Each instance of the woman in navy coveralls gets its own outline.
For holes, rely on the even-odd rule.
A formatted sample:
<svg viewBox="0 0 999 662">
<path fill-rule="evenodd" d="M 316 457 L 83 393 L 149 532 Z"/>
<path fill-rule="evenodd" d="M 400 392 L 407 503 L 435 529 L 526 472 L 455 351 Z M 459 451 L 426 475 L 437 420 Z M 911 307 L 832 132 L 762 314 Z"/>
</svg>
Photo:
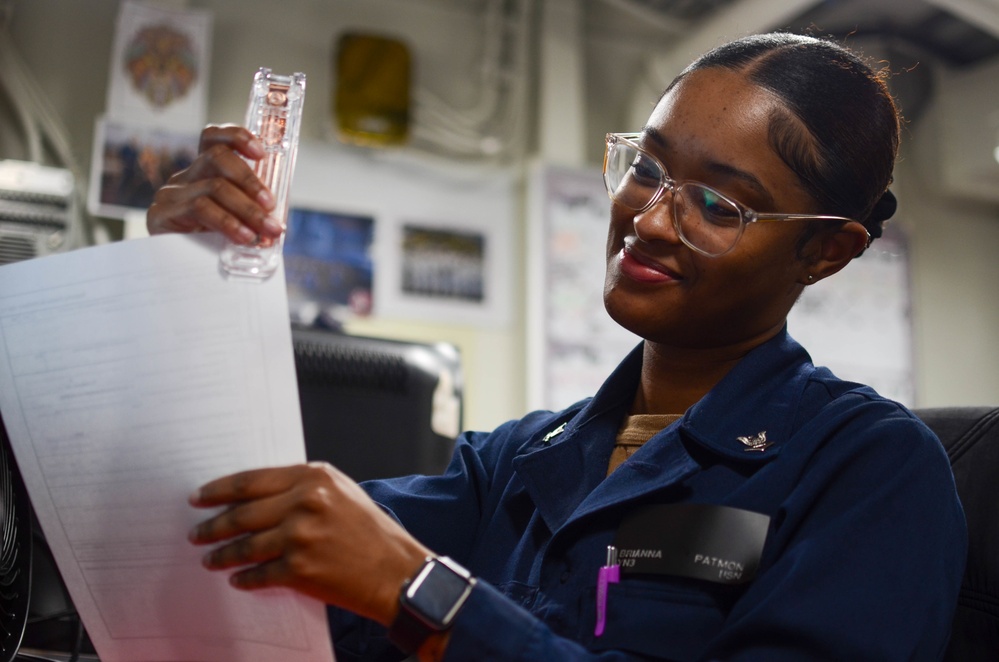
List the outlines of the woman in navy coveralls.
<svg viewBox="0 0 999 662">
<path fill-rule="evenodd" d="M 904 407 L 813 365 L 807 353 L 787 334 L 785 318 L 804 287 L 836 273 L 864 250 L 896 207 L 888 187 L 898 144 L 899 116 L 883 81 L 854 55 L 832 43 L 801 36 L 765 35 L 735 41 L 700 58 L 669 86 L 640 134 L 609 136 L 605 178 L 613 201 L 607 250 L 605 306 L 615 320 L 644 339 L 593 397 L 561 412 L 535 412 L 488 433 L 465 433 L 445 474 L 357 484 L 327 464 L 250 471 L 211 482 L 191 499 L 195 506 L 233 506 L 191 531 L 195 544 L 221 543 L 204 559 L 209 569 L 231 569 L 237 587 L 289 586 L 333 604 L 338 659 L 400 659 L 384 634 L 399 612 L 400 589 L 432 555 L 449 555 L 478 579 L 449 628 L 424 640 L 417 653 L 423 660 L 935 660 L 943 654 L 963 570 L 966 532 L 947 459 L 934 435 Z M 148 218 L 151 232 L 217 230 L 244 242 L 277 230 L 265 217 L 273 202 L 237 154 L 259 159 L 261 149 L 242 128 L 208 127 L 196 162 L 159 191 Z M 620 549 L 620 577 L 597 596 L 597 579 L 611 545 L 622 546 L 627 531 L 649 543 Z M 701 553 L 685 521 L 746 556 Z M 757 524 L 745 529 L 707 522 L 732 513 Z"/>
</svg>

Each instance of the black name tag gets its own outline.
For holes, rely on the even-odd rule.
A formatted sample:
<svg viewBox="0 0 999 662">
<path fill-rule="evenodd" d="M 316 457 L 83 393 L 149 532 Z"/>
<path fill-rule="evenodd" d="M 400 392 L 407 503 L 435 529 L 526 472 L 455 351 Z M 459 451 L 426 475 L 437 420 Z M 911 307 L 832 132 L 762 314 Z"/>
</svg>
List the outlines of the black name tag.
<svg viewBox="0 0 999 662">
<path fill-rule="evenodd" d="M 770 520 L 769 516 L 750 511 L 717 505 L 684 503 L 649 506 L 629 515 L 618 530 L 615 541 L 621 572 L 625 574 L 661 574 L 702 579 L 727 584 L 739 584 L 752 580 L 757 571 Z"/>
</svg>

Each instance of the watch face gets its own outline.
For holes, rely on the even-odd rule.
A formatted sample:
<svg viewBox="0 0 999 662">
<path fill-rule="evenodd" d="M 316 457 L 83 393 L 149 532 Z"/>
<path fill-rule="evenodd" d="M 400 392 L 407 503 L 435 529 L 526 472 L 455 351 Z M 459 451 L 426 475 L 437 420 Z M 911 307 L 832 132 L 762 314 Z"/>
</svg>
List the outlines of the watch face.
<svg viewBox="0 0 999 662">
<path fill-rule="evenodd" d="M 436 562 L 427 565 L 424 573 L 419 576 L 407 590 L 407 600 L 411 607 L 431 623 L 438 626 L 447 626 L 461 605 L 465 596 L 471 589 L 469 581 L 441 563 Z"/>
</svg>

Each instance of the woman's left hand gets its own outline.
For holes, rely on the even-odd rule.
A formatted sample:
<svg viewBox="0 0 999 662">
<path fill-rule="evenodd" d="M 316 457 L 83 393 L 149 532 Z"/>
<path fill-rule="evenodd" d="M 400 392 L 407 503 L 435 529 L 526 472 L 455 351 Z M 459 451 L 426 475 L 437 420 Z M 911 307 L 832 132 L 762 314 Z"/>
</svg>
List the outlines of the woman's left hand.
<svg viewBox="0 0 999 662">
<path fill-rule="evenodd" d="M 431 552 L 409 534 L 366 495 L 354 481 L 327 463 L 308 464 L 246 471 L 208 482 L 191 497 L 191 505 L 204 508 L 223 506 L 227 509 L 194 527 L 188 536 L 194 544 L 224 543 L 204 555 L 204 567 L 215 570 L 243 567 L 231 576 L 231 584 L 243 590 L 283 585 L 387 625 L 395 618 L 401 584 L 414 574 Z"/>
</svg>

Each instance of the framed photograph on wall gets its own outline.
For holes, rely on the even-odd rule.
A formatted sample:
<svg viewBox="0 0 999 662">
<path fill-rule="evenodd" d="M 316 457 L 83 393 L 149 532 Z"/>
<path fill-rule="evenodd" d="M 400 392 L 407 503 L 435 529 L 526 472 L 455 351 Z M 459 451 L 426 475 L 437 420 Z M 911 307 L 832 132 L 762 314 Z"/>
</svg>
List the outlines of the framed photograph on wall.
<svg viewBox="0 0 999 662">
<path fill-rule="evenodd" d="M 88 211 L 95 216 L 124 219 L 130 212 L 144 211 L 150 206 L 155 191 L 166 182 L 172 174 L 190 165 L 197 153 L 199 135 L 197 131 L 180 131 L 142 124 L 135 124 L 100 117 L 96 123 L 92 156 Z"/>
<path fill-rule="evenodd" d="M 476 222 L 396 218 L 386 224 L 380 255 L 377 311 L 379 315 L 429 320 L 445 319 L 457 324 L 488 325 L 490 321 L 506 315 L 498 307 L 507 293 L 499 290 L 502 286 L 497 270 L 497 247 L 508 238 L 497 236 L 499 229 Z"/>
<path fill-rule="evenodd" d="M 364 317 L 372 314 L 374 266 L 371 254 L 376 222 L 372 216 L 298 207 L 292 207 L 289 212 L 283 253 L 291 319 L 295 322 L 307 325 L 317 324 L 337 328 L 350 317 Z"/>
<path fill-rule="evenodd" d="M 401 292 L 408 296 L 481 303 L 485 296 L 485 274 L 486 238 L 482 232 L 442 229 L 407 223 L 402 226 L 402 242 L 401 249 L 402 273 Z"/>
</svg>

